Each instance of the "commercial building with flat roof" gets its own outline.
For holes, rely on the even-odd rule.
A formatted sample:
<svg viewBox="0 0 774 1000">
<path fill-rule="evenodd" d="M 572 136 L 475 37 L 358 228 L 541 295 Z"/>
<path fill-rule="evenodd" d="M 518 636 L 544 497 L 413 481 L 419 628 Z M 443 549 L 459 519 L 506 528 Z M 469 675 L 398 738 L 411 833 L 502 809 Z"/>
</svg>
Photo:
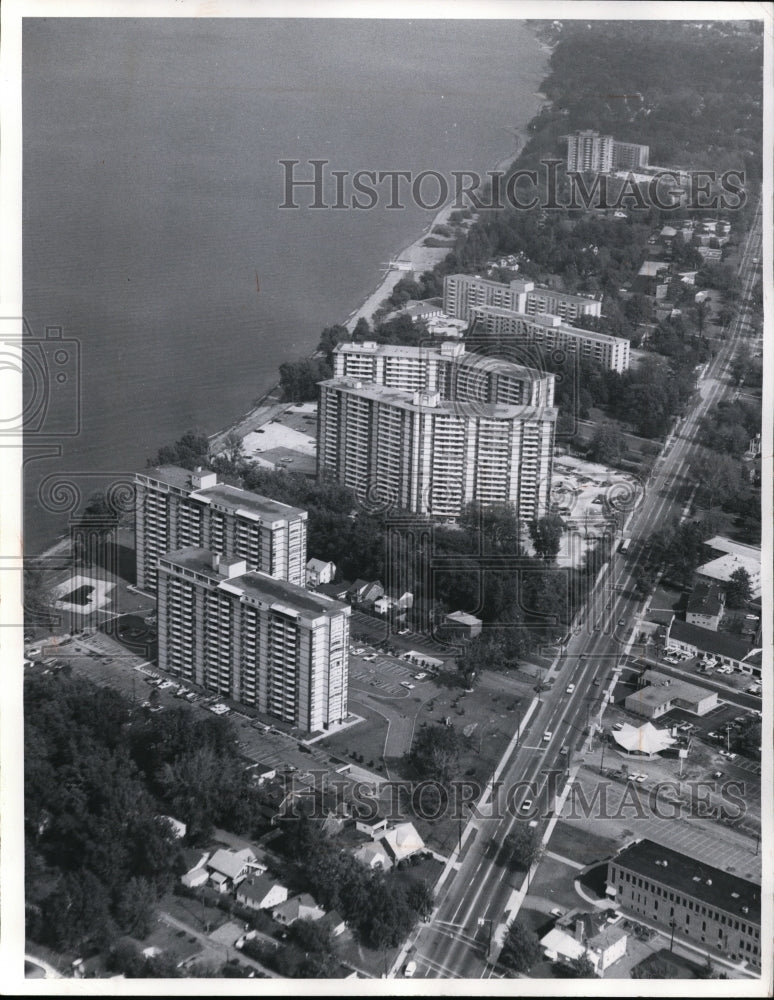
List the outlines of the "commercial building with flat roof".
<svg viewBox="0 0 774 1000">
<path fill-rule="evenodd" d="M 761 672 L 760 658 L 754 658 L 755 648 L 738 636 L 705 628 L 675 619 L 668 628 L 666 635 L 666 644 L 688 653 L 692 656 L 703 655 L 711 656 L 724 665 L 730 666 L 743 672 L 760 676 Z"/>
<path fill-rule="evenodd" d="M 760 548 L 735 542 L 722 536 L 714 536 L 704 544 L 712 552 L 717 554 L 714 558 L 697 567 L 694 574 L 697 581 L 719 584 L 722 590 L 724 584 L 728 584 L 734 573 L 741 569 L 745 570 L 750 580 L 751 595 L 753 599 L 760 597 L 762 588 L 761 577 L 761 555 Z"/>
<path fill-rule="evenodd" d="M 494 403 L 443 400 L 439 393 L 407 392 L 353 379 L 333 379 L 321 382 L 318 433 L 318 474 L 327 474 L 351 488 L 364 503 L 448 519 L 456 518 L 468 502 L 514 504 L 520 517 L 530 520 L 546 512 L 550 488 L 556 409 L 549 407 L 535 408 Z"/>
<path fill-rule="evenodd" d="M 630 362 L 630 344 L 627 339 L 565 325 L 558 316 L 543 314 L 533 317 L 498 307 L 474 307 L 471 317 L 477 331 L 502 341 L 512 340 L 516 342 L 535 343 L 543 350 L 550 352 L 560 351 L 574 355 L 582 360 L 595 362 L 607 370 L 622 372 L 628 370 Z"/>
<path fill-rule="evenodd" d="M 135 533 L 137 584 L 143 590 L 154 591 L 156 586 L 156 562 L 160 555 L 187 546 L 201 547 L 228 557 L 245 558 L 248 570 L 259 570 L 271 576 L 300 585 L 305 584 L 307 512 L 245 490 L 218 482 L 216 472 L 199 469 L 192 472 L 176 466 L 160 466 L 135 474 Z"/>
<path fill-rule="evenodd" d="M 515 279 L 506 284 L 481 277 L 477 275 L 457 274 L 445 276 L 443 299 L 445 313 L 453 318 L 469 321 L 474 308 L 492 306 L 530 315 L 546 313 L 556 315 L 569 322 L 584 316 L 601 316 L 601 295 L 571 293 L 536 284 L 530 280 Z"/>
<path fill-rule="evenodd" d="M 305 731 L 320 731 L 346 719 L 350 606 L 260 572 L 247 571 L 246 559 L 224 558 L 202 548 L 188 546 L 159 557 L 157 596 L 158 652 L 159 668 L 226 698 L 245 704 Z"/>
<path fill-rule="evenodd" d="M 744 960 L 758 968 L 761 963 L 760 922 L 761 912 L 761 885 L 727 872 L 644 838 L 624 849 L 608 862 L 606 893 L 631 917 L 639 917 L 669 933 L 697 945 L 706 951 L 737 962 Z"/>
<path fill-rule="evenodd" d="M 655 719 L 677 707 L 701 716 L 717 706 L 717 693 L 654 670 L 646 670 L 640 676 L 637 690 L 625 698 L 625 706 L 627 710 L 649 719 Z"/>
</svg>

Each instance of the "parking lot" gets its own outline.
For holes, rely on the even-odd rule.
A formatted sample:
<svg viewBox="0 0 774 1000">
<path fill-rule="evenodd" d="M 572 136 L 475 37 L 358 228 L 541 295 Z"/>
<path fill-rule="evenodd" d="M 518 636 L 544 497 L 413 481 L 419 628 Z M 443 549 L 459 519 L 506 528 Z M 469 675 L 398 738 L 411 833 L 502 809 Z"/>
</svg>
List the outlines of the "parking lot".
<svg viewBox="0 0 774 1000">
<path fill-rule="evenodd" d="M 377 692 L 390 697 L 406 697 L 415 689 L 421 693 L 430 694 L 433 689 L 430 676 L 418 667 L 413 667 L 405 661 L 396 656 L 376 653 L 368 647 L 356 646 L 355 649 L 365 649 L 364 653 L 359 655 L 350 651 L 350 682 L 356 686 L 373 688 Z M 422 673 L 426 674 L 424 678 L 417 678 Z"/>
</svg>

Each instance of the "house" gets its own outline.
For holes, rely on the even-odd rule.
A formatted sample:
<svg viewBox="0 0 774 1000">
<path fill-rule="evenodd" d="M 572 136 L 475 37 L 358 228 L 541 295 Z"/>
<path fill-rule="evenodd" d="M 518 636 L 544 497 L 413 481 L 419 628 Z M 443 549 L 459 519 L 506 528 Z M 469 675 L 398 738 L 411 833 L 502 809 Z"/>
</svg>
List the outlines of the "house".
<svg viewBox="0 0 774 1000">
<path fill-rule="evenodd" d="M 389 869 L 392 864 L 391 859 L 381 841 L 364 844 L 353 852 L 354 858 L 362 863 L 369 869 Z"/>
<path fill-rule="evenodd" d="M 394 866 L 400 862 L 424 850 L 426 845 L 412 823 L 405 822 L 391 829 L 389 828 L 379 842 L 383 847 Z"/>
<path fill-rule="evenodd" d="M 332 582 L 336 572 L 336 566 L 334 562 L 321 560 L 314 558 L 310 558 L 306 565 L 306 586 L 309 588 L 316 588 L 321 584 L 328 584 Z"/>
<path fill-rule="evenodd" d="M 285 926 L 289 926 L 299 919 L 319 920 L 325 916 L 325 912 L 316 902 L 310 894 L 306 893 L 290 898 L 273 909 L 272 918 L 279 923 Z"/>
<path fill-rule="evenodd" d="M 352 604 L 372 604 L 385 593 L 384 588 L 380 581 L 374 581 L 370 582 L 358 578 L 352 585 L 346 595 Z"/>
<path fill-rule="evenodd" d="M 386 831 L 388 826 L 388 822 L 387 818 L 378 814 L 376 816 L 370 817 L 356 818 L 356 830 L 370 837 L 375 840 L 383 836 Z"/>
<path fill-rule="evenodd" d="M 336 600 L 346 600 L 349 591 L 353 585 L 350 581 L 342 581 L 339 583 L 334 583 L 320 584 L 317 588 L 316 592 L 324 596 L 330 597 Z"/>
<path fill-rule="evenodd" d="M 569 962 L 585 956 L 592 964 L 596 975 L 601 975 L 611 966 L 626 954 L 628 935 L 619 925 L 621 917 L 616 911 L 610 910 L 605 913 L 574 910 L 557 920 L 554 928 L 539 941 L 548 959 L 555 961 Z"/>
<path fill-rule="evenodd" d="M 445 616 L 444 621 L 444 628 L 456 637 L 466 639 L 470 639 L 474 638 L 480 634 L 482 629 L 482 620 L 463 611 L 455 611 Z"/>
<path fill-rule="evenodd" d="M 265 875 L 258 875 L 245 880 L 239 886 L 236 891 L 236 899 L 239 904 L 251 909 L 260 910 L 272 908 L 277 906 L 288 898 L 288 889 Z"/>
<path fill-rule="evenodd" d="M 695 586 L 689 598 L 686 613 L 686 623 L 693 624 L 716 632 L 724 611 L 725 596 L 717 585 L 699 581 Z"/>
<path fill-rule="evenodd" d="M 250 771 L 251 776 L 256 783 L 260 785 L 267 781 L 271 781 L 275 779 L 277 775 L 276 767 L 259 763 L 248 765 L 246 769 Z"/>
<path fill-rule="evenodd" d="M 236 887 L 251 873 L 261 873 L 266 871 L 266 867 L 259 863 L 253 851 L 248 848 L 237 851 L 226 849 L 219 849 L 211 857 L 207 863 L 211 881 L 218 891 L 223 892 Z"/>
<path fill-rule="evenodd" d="M 206 883 L 209 877 L 209 873 L 206 864 L 210 856 L 209 852 L 195 849 L 187 849 L 181 852 L 185 864 L 187 869 L 180 879 L 182 884 L 189 888 L 196 888 Z"/>
<path fill-rule="evenodd" d="M 386 592 L 374 602 L 374 610 L 380 614 L 385 614 L 392 610 L 399 611 L 404 611 L 413 607 L 413 594 L 409 591 L 398 588 L 389 588 Z"/>
<path fill-rule="evenodd" d="M 346 929 L 346 923 L 341 915 L 335 909 L 327 913 L 321 918 L 320 923 L 321 928 L 328 931 L 334 938 L 340 936 Z"/>
</svg>

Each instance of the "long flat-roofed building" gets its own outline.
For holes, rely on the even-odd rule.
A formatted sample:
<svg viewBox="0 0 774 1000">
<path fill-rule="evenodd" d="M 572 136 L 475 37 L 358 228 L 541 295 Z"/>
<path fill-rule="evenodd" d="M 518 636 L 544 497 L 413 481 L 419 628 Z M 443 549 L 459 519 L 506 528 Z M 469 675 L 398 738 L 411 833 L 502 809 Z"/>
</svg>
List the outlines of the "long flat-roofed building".
<svg viewBox="0 0 774 1000">
<path fill-rule="evenodd" d="M 199 547 L 185 547 L 158 558 L 157 610 L 159 667 L 174 675 L 309 732 L 324 730 L 346 718 L 350 605 L 310 592 L 286 581 L 248 570 L 244 559 L 225 558 Z"/>
<path fill-rule="evenodd" d="M 221 553 L 224 557 L 244 558 L 248 570 L 259 570 L 271 576 L 300 585 L 305 583 L 307 512 L 236 487 L 219 483 L 216 473 L 199 469 L 193 472 L 176 466 L 164 466 L 148 469 L 136 474 L 135 534 L 137 583 L 141 590 L 155 591 L 156 582 L 156 561 L 164 553 L 187 546 L 197 546 Z"/>
<path fill-rule="evenodd" d="M 443 400 L 438 393 L 413 393 L 351 379 L 331 379 L 320 383 L 321 394 L 318 419 L 318 473 L 330 475 L 353 490 L 364 503 L 375 502 L 411 512 L 452 519 L 457 517 L 466 503 L 512 503 L 521 517 L 528 520 L 546 513 L 550 488 L 556 411 L 553 407 L 532 407 L 474 401 Z"/>
<path fill-rule="evenodd" d="M 569 322 L 584 316 L 601 316 L 601 297 L 597 295 L 571 293 L 536 284 L 527 279 L 514 279 L 506 284 L 474 275 L 456 274 L 445 276 L 443 297 L 444 311 L 448 316 L 469 322 L 473 308 L 492 306 L 530 315 L 545 313 L 557 315 Z"/>
<path fill-rule="evenodd" d="M 540 371 L 534 367 L 476 353 L 467 353 L 463 344 L 447 342 L 441 344 L 416 346 L 350 342 L 338 345 L 333 353 L 335 377 L 355 379 L 404 391 L 432 393 L 438 392 L 442 399 L 523 405 L 537 407 L 554 406 L 555 377 L 553 373 Z"/>
<path fill-rule="evenodd" d="M 474 307 L 471 317 L 478 332 L 501 340 L 536 344 L 546 351 L 561 351 L 572 354 L 583 360 L 596 362 L 606 370 L 625 372 L 630 366 L 630 344 L 628 340 L 602 333 L 585 330 L 566 325 L 558 316 L 543 314 L 532 316 L 497 307 Z"/>
<path fill-rule="evenodd" d="M 757 967 L 761 964 L 760 922 L 761 918 L 761 885 L 651 841 L 644 839 L 624 849 L 608 862 L 607 893 L 620 907 L 624 913 L 660 927 L 664 932 L 694 943 L 705 951 L 736 962 L 744 960 Z"/>
<path fill-rule="evenodd" d="M 625 698 L 625 706 L 627 710 L 649 719 L 655 719 L 675 708 L 680 708 L 700 716 L 715 708 L 718 703 L 717 692 L 713 691 L 654 670 L 645 670 L 640 677 L 637 690 Z"/>
</svg>

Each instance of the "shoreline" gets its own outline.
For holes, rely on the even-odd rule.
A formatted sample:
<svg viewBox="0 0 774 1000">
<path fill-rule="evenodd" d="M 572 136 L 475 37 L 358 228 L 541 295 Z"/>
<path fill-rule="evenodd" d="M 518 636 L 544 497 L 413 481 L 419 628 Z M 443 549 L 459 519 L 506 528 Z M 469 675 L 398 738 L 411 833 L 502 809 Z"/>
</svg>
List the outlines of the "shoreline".
<svg viewBox="0 0 774 1000">
<path fill-rule="evenodd" d="M 409 266 L 388 268 L 376 286 L 359 306 L 355 307 L 341 323 L 351 334 L 359 318 L 366 318 L 370 324 L 373 315 L 388 296 L 401 278 L 422 273 L 429 270 L 442 261 L 455 246 L 429 247 L 424 245 L 424 241 L 430 236 L 436 226 L 447 224 L 452 213 L 472 206 L 458 206 L 451 200 L 442 207 L 425 227 L 418 237 L 390 258 L 391 262 L 400 262 Z M 226 436 L 233 432 L 243 437 L 282 412 L 290 403 L 282 402 L 280 384 L 276 383 L 260 396 L 251 408 L 227 426 L 208 436 L 214 450 L 221 447 Z M 529 139 L 528 124 L 514 132 L 515 148 L 496 162 L 493 171 L 504 171 L 516 161 Z M 316 348 L 307 357 L 315 357 L 318 353 Z"/>
</svg>

